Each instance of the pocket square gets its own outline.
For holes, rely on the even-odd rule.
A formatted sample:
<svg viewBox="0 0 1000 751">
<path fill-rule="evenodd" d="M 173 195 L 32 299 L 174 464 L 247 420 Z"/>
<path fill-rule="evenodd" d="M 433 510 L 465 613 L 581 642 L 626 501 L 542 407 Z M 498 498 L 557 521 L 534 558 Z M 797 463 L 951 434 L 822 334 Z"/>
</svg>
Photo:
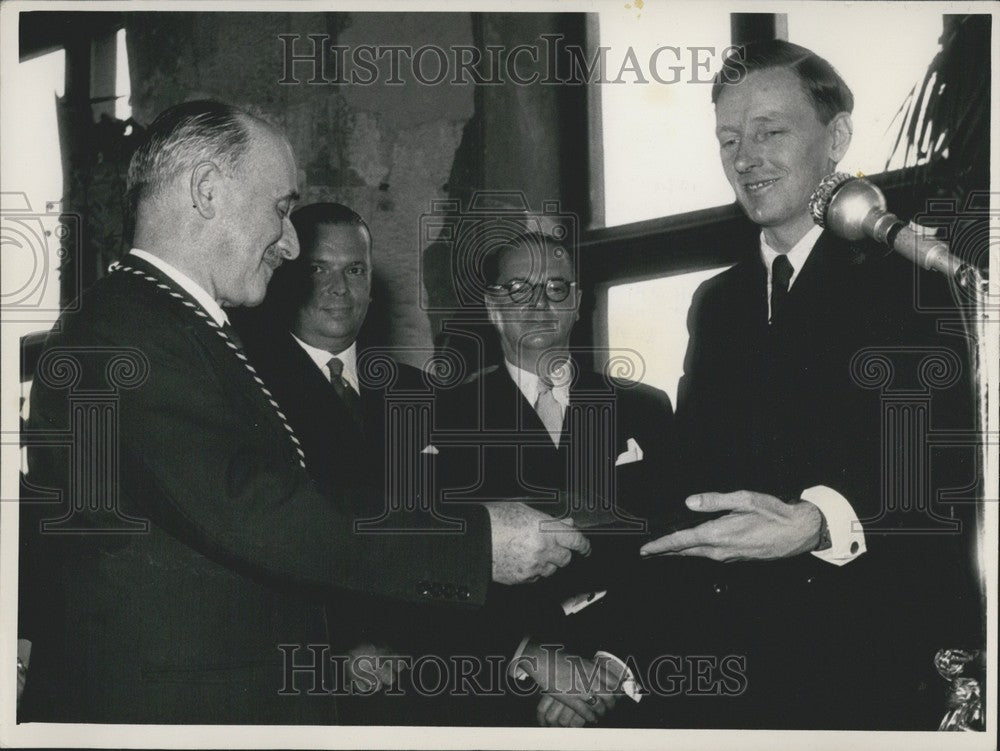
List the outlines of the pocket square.
<svg viewBox="0 0 1000 751">
<path fill-rule="evenodd" d="M 615 467 L 619 466 L 644 460 L 643 459 L 643 452 L 637 441 L 633 438 L 627 439 L 627 450 L 619 455 L 616 460 Z"/>
<path fill-rule="evenodd" d="M 434 455 L 438 455 L 439 451 L 433 444 L 429 444 L 421 450 L 419 454 Z"/>
</svg>

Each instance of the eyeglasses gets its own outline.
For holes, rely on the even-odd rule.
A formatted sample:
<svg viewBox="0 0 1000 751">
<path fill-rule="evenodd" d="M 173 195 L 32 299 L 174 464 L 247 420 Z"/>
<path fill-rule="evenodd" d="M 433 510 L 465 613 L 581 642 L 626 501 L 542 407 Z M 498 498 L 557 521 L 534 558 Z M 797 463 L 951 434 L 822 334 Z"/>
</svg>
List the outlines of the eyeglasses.
<svg viewBox="0 0 1000 751">
<path fill-rule="evenodd" d="M 534 299 L 538 287 L 543 285 L 545 297 L 552 303 L 558 303 L 566 300 L 576 283 L 559 278 L 555 278 L 533 283 L 523 279 L 513 279 L 503 284 L 491 285 L 489 288 L 492 293 L 497 295 L 506 294 L 513 303 L 525 303 Z"/>
</svg>

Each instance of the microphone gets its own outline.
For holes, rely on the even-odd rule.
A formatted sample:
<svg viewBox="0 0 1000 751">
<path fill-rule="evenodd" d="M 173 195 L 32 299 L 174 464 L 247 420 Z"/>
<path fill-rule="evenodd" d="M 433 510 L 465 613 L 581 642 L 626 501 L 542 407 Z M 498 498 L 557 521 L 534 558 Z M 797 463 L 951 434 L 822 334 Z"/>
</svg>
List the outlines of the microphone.
<svg viewBox="0 0 1000 751">
<path fill-rule="evenodd" d="M 970 273 L 976 270 L 951 253 L 946 243 L 925 236 L 905 224 L 897 217 L 886 210 L 886 200 L 880 189 L 867 180 L 839 172 L 826 176 L 810 198 L 809 207 L 815 222 L 847 240 L 854 241 L 870 238 L 884 245 L 922 267 L 942 273 L 964 285 Z"/>
</svg>

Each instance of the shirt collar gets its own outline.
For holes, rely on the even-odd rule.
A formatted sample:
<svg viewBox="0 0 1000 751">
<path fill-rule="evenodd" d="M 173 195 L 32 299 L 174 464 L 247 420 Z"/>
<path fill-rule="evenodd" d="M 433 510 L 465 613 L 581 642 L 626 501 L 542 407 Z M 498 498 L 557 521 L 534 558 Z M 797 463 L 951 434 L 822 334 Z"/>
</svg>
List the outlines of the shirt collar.
<svg viewBox="0 0 1000 751">
<path fill-rule="evenodd" d="M 161 258 L 147 251 L 132 247 L 130 254 L 154 266 L 198 302 L 203 308 L 220 327 L 229 323 L 227 315 L 211 295 L 202 287 L 188 276 Z"/>
<path fill-rule="evenodd" d="M 789 288 L 793 284 L 823 231 L 822 227 L 815 225 L 785 254 L 792 266 L 793 272 L 789 282 Z M 779 254 L 768 245 L 762 232 L 760 238 L 760 245 L 761 257 L 770 279 L 772 263 Z"/>
<path fill-rule="evenodd" d="M 359 382 L 357 371 L 357 363 L 356 342 L 352 343 L 348 348 L 340 352 L 334 353 L 308 344 L 293 333 L 292 337 L 327 377 L 329 377 L 327 365 L 332 356 L 339 358 L 343 364 L 342 377 L 360 394 Z"/>
<path fill-rule="evenodd" d="M 539 377 L 534 373 L 522 369 L 505 359 L 505 365 L 510 376 L 530 405 L 535 406 L 538 396 Z M 573 363 L 567 363 L 553 371 L 552 376 L 553 385 L 551 390 L 554 398 L 561 406 L 568 407 L 570 403 L 570 383 L 572 379 Z"/>
</svg>

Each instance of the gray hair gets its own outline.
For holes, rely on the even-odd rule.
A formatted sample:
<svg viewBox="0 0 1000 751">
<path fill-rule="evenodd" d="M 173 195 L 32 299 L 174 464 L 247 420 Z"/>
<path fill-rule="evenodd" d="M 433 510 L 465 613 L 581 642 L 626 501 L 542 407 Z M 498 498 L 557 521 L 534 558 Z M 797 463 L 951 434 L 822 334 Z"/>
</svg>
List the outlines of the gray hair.
<svg viewBox="0 0 1000 751">
<path fill-rule="evenodd" d="M 188 172 L 202 162 L 211 161 L 230 174 L 236 169 L 249 147 L 251 134 L 249 124 L 253 117 L 233 106 L 209 100 L 188 102 L 169 108 L 158 115 L 146 132 L 144 141 L 133 155 L 129 166 L 127 180 L 127 198 L 133 213 L 140 201 L 153 196 L 178 175 Z"/>
</svg>

